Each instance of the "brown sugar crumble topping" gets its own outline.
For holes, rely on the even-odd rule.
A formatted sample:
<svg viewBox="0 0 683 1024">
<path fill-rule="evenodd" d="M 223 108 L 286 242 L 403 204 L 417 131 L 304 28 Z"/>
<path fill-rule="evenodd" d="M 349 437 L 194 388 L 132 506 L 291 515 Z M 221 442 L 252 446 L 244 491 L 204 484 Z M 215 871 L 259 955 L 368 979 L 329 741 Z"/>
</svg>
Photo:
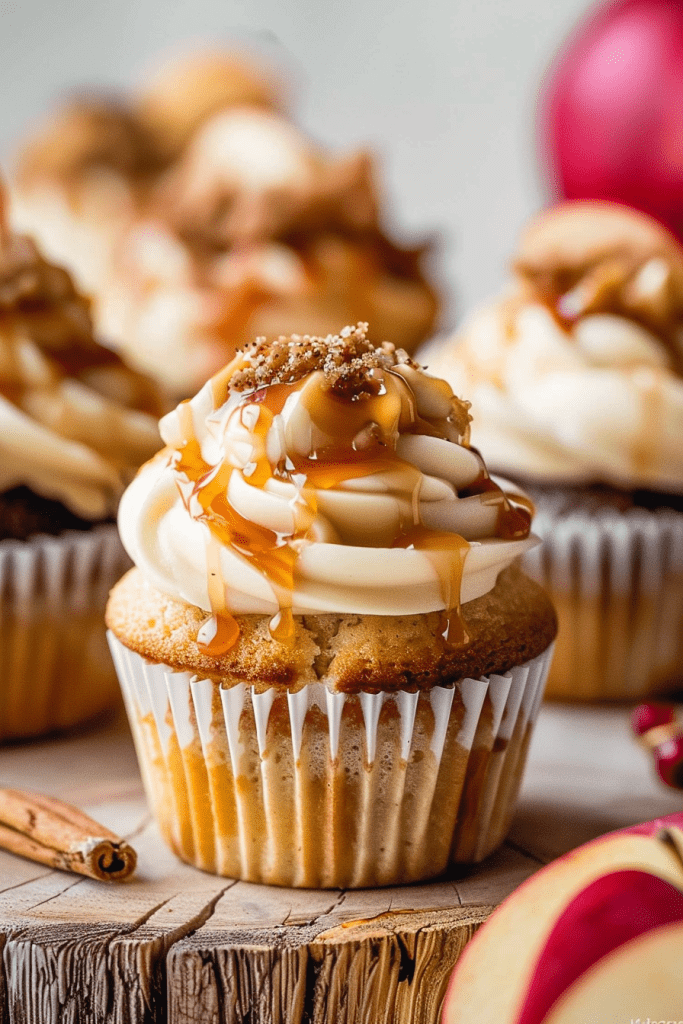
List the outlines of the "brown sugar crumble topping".
<svg viewBox="0 0 683 1024">
<path fill-rule="evenodd" d="M 316 370 L 324 374 L 325 388 L 344 398 L 354 400 L 372 397 L 379 393 L 381 380 L 374 371 L 402 365 L 418 366 L 405 351 L 386 341 L 377 348 L 367 339 L 368 324 L 361 322 L 354 327 L 346 327 L 337 335 L 329 335 L 324 338 L 306 335 L 282 336 L 272 342 L 260 337 L 239 352 L 244 364 L 231 375 L 230 388 L 236 392 L 251 391 L 276 384 L 293 384 Z"/>
</svg>

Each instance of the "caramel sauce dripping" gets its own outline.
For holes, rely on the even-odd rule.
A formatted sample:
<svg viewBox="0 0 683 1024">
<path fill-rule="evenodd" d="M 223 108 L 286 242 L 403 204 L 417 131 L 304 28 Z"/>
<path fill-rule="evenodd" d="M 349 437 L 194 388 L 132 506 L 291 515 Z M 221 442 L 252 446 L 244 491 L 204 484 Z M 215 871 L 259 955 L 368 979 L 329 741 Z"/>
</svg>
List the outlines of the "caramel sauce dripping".
<svg viewBox="0 0 683 1024">
<path fill-rule="evenodd" d="M 27 389 L 18 356 L 17 341 L 14 335 L 14 324 L 11 318 L 0 314 L 0 331 L 7 330 L 7 337 L 3 341 L 4 356 L 3 365 L 0 371 L 0 395 L 15 406 L 20 407 Z"/>
<path fill-rule="evenodd" d="M 442 617 L 441 634 L 446 642 L 455 645 L 467 643 L 469 639 L 461 611 L 460 594 L 465 561 L 470 545 L 461 535 L 415 526 L 394 541 L 392 547 L 420 550 L 425 553 L 435 570 L 440 583 L 445 607 Z"/>
<path fill-rule="evenodd" d="M 196 499 L 203 511 L 197 518 L 208 526 L 213 540 L 220 545 L 231 547 L 250 560 L 271 582 L 280 600 L 280 612 L 272 623 L 272 636 L 285 642 L 293 637 L 294 626 L 291 614 L 291 596 L 294 586 L 294 565 L 298 554 L 286 541 L 272 530 L 248 520 L 237 512 L 228 500 L 227 490 L 233 467 L 223 464 L 213 468 L 203 459 L 200 446 L 194 434 L 189 403 L 181 403 L 180 410 L 181 420 L 187 437 L 174 468 L 184 475 L 191 485 L 190 489 L 180 488 L 183 500 L 189 512 L 192 499 Z M 223 622 L 215 627 L 215 635 L 230 639 L 229 647 L 222 649 L 222 654 L 238 640 L 239 625 L 226 609 L 218 556 L 211 558 L 212 543 L 208 554 L 210 586 L 209 592 L 214 618 Z M 256 486 L 263 486 L 265 469 L 260 463 L 251 478 L 257 477 Z M 265 434 L 272 421 L 260 426 L 261 415 L 256 427 Z M 268 463 L 267 478 L 271 475 Z"/>
<path fill-rule="evenodd" d="M 605 259 L 597 264 L 589 264 L 576 268 L 544 273 L 530 272 L 530 268 L 518 267 L 524 278 L 528 281 L 532 294 L 549 312 L 559 329 L 569 336 L 575 324 L 585 316 L 596 314 L 610 314 L 630 320 L 657 338 L 666 350 L 676 373 L 683 377 L 683 356 L 678 339 L 680 321 L 664 322 L 626 304 L 621 296 L 623 287 L 647 261 L 622 255 L 610 260 Z M 562 311 L 563 298 L 585 282 L 586 291 L 586 307 L 575 313 Z M 663 258 L 654 253 L 651 258 Z"/>
<path fill-rule="evenodd" d="M 480 452 L 472 446 L 469 450 L 475 455 L 480 465 L 480 473 L 472 483 L 458 492 L 461 498 L 479 495 L 486 495 L 481 499 L 484 503 L 497 505 L 498 509 L 495 532 L 496 537 L 505 540 L 516 540 L 525 539 L 530 533 L 531 523 L 535 510 L 533 503 L 526 496 L 506 493 L 491 479 Z"/>
<path fill-rule="evenodd" d="M 414 395 L 401 374 L 380 370 L 372 381 L 373 393 L 360 398 L 341 397 L 323 386 L 323 375 L 311 384 L 311 376 L 293 383 L 269 385 L 244 395 L 241 415 L 247 407 L 259 407 L 256 419 L 245 424 L 261 453 L 242 473 L 247 484 L 262 489 L 271 478 L 295 483 L 299 497 L 295 509 L 295 529 L 291 535 L 283 535 L 244 518 L 229 502 L 228 487 L 234 468 L 224 462 L 212 468 L 204 459 L 195 434 L 189 402 L 178 406 L 185 440 L 173 466 L 187 483 L 179 481 L 180 494 L 190 514 L 207 525 L 211 536 L 207 556 L 212 617 L 201 628 L 197 643 L 203 651 L 217 655 L 227 652 L 239 638 L 239 626 L 226 608 L 224 586 L 220 573 L 220 547 L 232 547 L 270 580 L 280 608 L 269 624 L 272 637 L 283 644 L 292 644 L 296 633 L 292 610 L 298 542 L 306 539 L 317 512 L 316 489 L 332 489 L 345 481 L 380 473 L 391 473 L 396 493 L 407 497 L 408 512 L 399 514 L 399 529 L 389 546 L 423 550 L 436 570 L 445 603 L 442 634 L 448 643 L 463 644 L 468 638 L 460 610 L 460 594 L 464 564 L 470 544 L 460 536 L 423 527 L 418 516 L 422 472 L 395 455 L 395 438 L 399 432 L 423 433 L 447 439 L 434 425 L 418 416 Z M 289 453 L 279 465 L 272 466 L 265 454 L 265 442 L 275 417 L 282 412 L 289 395 L 297 391 L 320 438 L 329 439 L 307 454 Z M 479 477 L 461 495 L 490 495 L 499 505 L 497 535 L 509 540 L 528 535 L 532 511 L 509 500 L 488 475 L 480 456 L 481 469 Z M 225 370 L 212 384 L 215 399 L 222 396 L 228 380 Z"/>
<path fill-rule="evenodd" d="M 232 616 L 220 615 L 213 615 L 203 623 L 197 635 L 197 645 L 202 652 L 214 657 L 218 657 L 228 652 L 235 644 L 239 637 L 239 625 Z"/>
</svg>

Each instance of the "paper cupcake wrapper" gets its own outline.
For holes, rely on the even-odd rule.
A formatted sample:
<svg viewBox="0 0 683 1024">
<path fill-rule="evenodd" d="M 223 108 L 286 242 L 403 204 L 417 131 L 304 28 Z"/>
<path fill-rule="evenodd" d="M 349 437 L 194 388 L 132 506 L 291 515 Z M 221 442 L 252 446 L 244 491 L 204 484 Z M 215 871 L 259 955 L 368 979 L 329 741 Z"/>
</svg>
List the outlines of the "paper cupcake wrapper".
<svg viewBox="0 0 683 1024">
<path fill-rule="evenodd" d="M 359 887 L 403 883 L 439 875 L 452 862 L 476 862 L 488 854 L 504 839 L 521 779 L 531 729 L 542 695 L 552 650 L 503 675 L 493 675 L 419 693 L 333 693 L 317 682 L 290 693 L 240 684 L 230 687 L 149 662 L 108 634 L 133 731 L 148 798 L 166 840 L 182 859 L 211 872 L 252 881 L 304 887 Z"/>
<path fill-rule="evenodd" d="M 41 535 L 25 541 L 3 540 L 0 544 L 0 740 L 27 738 L 72 726 L 116 704 L 118 696 L 114 669 L 107 649 L 103 617 L 109 590 L 130 564 L 113 524 L 86 531 L 71 531 L 55 537 Z"/>
<path fill-rule="evenodd" d="M 548 683 L 547 696 L 569 699 L 637 699 L 653 693 L 669 692 L 683 684 L 683 514 L 665 510 L 649 512 L 640 508 L 625 513 L 607 512 L 556 517 L 542 508 L 534 522 L 534 530 L 543 538 L 543 545 L 524 556 L 523 566 L 526 572 L 547 588 L 557 608 L 560 624 L 555 656 Z"/>
</svg>

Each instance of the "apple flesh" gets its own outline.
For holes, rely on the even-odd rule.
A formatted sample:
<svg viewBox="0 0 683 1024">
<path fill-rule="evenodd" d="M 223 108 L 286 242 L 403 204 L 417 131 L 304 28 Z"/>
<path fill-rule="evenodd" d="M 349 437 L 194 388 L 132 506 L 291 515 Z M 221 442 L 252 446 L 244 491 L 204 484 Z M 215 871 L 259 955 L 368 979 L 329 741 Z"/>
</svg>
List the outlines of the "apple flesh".
<svg viewBox="0 0 683 1024">
<path fill-rule="evenodd" d="M 475 1018 L 479 1024 L 538 1024 L 549 1021 L 556 1010 L 604 962 L 617 962 L 654 934 L 683 921 L 683 813 L 604 836 L 554 861 L 517 889 L 490 918 L 466 948 L 451 978 L 443 1009 L 442 1024 L 464 1024 Z M 647 1016 L 648 992 L 642 988 L 639 1005 L 626 1019 Z M 683 947 L 678 947 L 679 965 L 676 990 L 679 1000 L 683 991 L 680 981 Z"/>
<path fill-rule="evenodd" d="M 621 870 L 604 875 L 592 882 L 573 899 L 557 921 L 538 960 L 525 1003 L 519 1018 L 519 1024 L 541 1024 L 552 1006 L 573 983 L 603 957 L 629 941 L 660 926 L 683 921 L 683 892 L 658 876 L 643 871 Z"/>
<path fill-rule="evenodd" d="M 605 957 L 571 987 L 556 1004 L 545 1019 L 546 1024 L 623 1024 L 640 1019 L 641 1024 L 677 1024 L 683 1017 L 683 987 L 681 983 L 681 967 L 683 956 L 683 924 L 678 923 L 650 931 Z"/>
</svg>

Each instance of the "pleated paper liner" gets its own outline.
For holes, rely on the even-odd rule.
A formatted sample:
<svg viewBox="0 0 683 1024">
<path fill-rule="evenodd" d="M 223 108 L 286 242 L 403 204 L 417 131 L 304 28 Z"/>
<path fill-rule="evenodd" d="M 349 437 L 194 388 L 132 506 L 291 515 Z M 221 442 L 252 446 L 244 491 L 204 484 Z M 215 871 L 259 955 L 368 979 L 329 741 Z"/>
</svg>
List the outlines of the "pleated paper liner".
<svg viewBox="0 0 683 1024">
<path fill-rule="evenodd" d="M 623 513 L 602 510 L 597 514 L 576 514 L 556 517 L 541 507 L 533 526 L 545 543 L 524 557 L 523 569 L 547 589 L 558 612 L 559 632 L 546 692 L 547 697 L 566 700 L 637 700 L 645 696 L 670 693 L 683 687 L 683 515 L 674 511 L 636 509 Z"/>
<path fill-rule="evenodd" d="M 56 537 L 40 535 L 27 541 L 0 541 L 0 741 L 33 737 L 74 726 L 119 703 L 116 676 L 107 647 L 103 617 L 109 590 L 130 564 L 113 524 L 86 531 L 70 531 Z"/>
<path fill-rule="evenodd" d="M 503 839 L 508 828 L 525 761 L 531 727 L 539 707 L 552 650 L 503 675 L 463 680 L 451 687 L 416 693 L 346 695 L 331 692 L 321 683 L 310 684 L 293 693 L 238 684 L 230 688 L 149 662 L 108 634 L 122 687 L 149 799 L 163 835 L 178 856 L 202 869 L 250 881 L 301 887 L 362 887 L 412 882 L 441 874 L 451 862 L 477 862 L 493 850 Z"/>
</svg>

